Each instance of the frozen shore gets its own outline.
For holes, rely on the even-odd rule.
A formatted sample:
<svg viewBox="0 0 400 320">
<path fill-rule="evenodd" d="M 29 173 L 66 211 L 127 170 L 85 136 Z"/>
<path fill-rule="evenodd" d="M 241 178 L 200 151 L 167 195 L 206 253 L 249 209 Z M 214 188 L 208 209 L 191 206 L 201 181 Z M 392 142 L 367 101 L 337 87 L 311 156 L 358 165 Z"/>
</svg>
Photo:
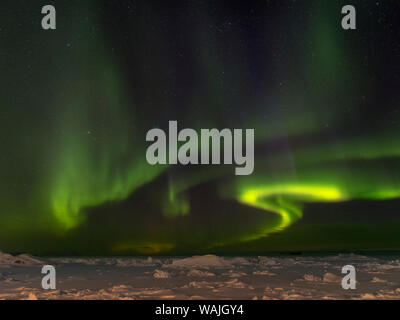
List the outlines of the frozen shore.
<svg viewBox="0 0 400 320">
<path fill-rule="evenodd" d="M 220 257 L 212 255 L 188 257 L 124 258 L 119 257 L 95 258 L 43 258 L 26 255 L 14 256 L 0 252 L 0 299 L 400 299 L 400 257 L 391 256 L 378 258 L 353 255 L 277 257 Z M 42 290 L 41 285 L 42 276 L 41 269 L 46 263 L 55 266 L 57 274 L 57 290 Z M 341 284 L 342 276 L 341 271 L 343 265 L 353 264 L 357 272 L 357 288 L 353 290 L 343 290 Z"/>
</svg>

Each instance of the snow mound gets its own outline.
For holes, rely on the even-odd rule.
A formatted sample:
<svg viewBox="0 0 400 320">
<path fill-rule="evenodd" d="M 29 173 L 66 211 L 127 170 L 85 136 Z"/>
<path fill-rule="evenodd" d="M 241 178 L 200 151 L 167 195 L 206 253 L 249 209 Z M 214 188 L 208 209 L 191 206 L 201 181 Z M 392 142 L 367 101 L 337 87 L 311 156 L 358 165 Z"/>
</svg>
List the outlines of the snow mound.
<svg viewBox="0 0 400 320">
<path fill-rule="evenodd" d="M 274 258 L 260 256 L 258 257 L 259 259 L 259 264 L 269 266 L 273 266 L 278 264 L 277 260 Z"/>
<path fill-rule="evenodd" d="M 223 267 L 230 267 L 232 264 L 225 259 L 214 255 L 205 255 L 203 256 L 195 256 L 182 259 L 177 259 L 173 260 L 171 264 L 165 265 L 163 267 L 176 268 L 196 268 Z"/>
<path fill-rule="evenodd" d="M 366 293 L 364 295 L 363 293 L 360 297 L 361 299 L 366 300 L 371 300 L 376 298 L 374 294 Z"/>
<path fill-rule="evenodd" d="M 340 282 L 342 278 L 332 273 L 325 273 L 323 277 L 323 282 L 331 283 L 334 282 Z"/>
<path fill-rule="evenodd" d="M 163 279 L 170 278 L 170 274 L 166 271 L 164 271 L 156 269 L 154 273 L 153 272 L 153 276 L 154 278 Z"/>
<path fill-rule="evenodd" d="M 25 266 L 38 265 L 43 264 L 43 262 L 38 259 L 31 256 L 27 254 L 23 254 L 16 256 L 14 256 L 10 254 L 4 253 L 0 251 L 0 265 L 27 265 Z"/>
<path fill-rule="evenodd" d="M 312 275 L 313 274 L 305 274 L 303 277 L 305 281 L 315 282 L 319 282 L 323 280 L 320 277 Z M 324 279 L 325 281 L 325 278 Z"/>
<path fill-rule="evenodd" d="M 190 271 L 189 271 L 187 275 L 187 276 L 194 277 L 214 277 L 215 275 L 216 274 L 207 271 L 203 271 L 195 269 L 194 269 Z"/>
</svg>

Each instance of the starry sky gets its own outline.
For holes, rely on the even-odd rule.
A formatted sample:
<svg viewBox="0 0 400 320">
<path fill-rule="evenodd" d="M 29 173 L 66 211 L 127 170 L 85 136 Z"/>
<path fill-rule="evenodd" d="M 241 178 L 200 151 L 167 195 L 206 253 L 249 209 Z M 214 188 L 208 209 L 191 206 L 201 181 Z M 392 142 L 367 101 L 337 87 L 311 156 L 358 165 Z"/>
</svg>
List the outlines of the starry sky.
<svg viewBox="0 0 400 320">
<path fill-rule="evenodd" d="M 398 1 L 351 1 L 357 11 L 357 30 L 343 30 L 341 9 L 348 1 L 287 0 L 253 1 L 168 1 L 98 0 L 40 1 L 2 1 L 0 8 L 0 250 L 45 255 L 105 255 L 254 254 L 325 251 L 380 251 L 400 249 L 400 8 Z M 150 165 L 146 162 L 146 132 L 153 128 L 168 129 L 168 120 L 177 120 L 179 128 L 255 128 L 255 169 L 251 176 L 235 176 L 233 165 L 210 166 Z M 49 3 L 57 9 L 57 30 L 41 29 L 41 7 Z"/>
</svg>

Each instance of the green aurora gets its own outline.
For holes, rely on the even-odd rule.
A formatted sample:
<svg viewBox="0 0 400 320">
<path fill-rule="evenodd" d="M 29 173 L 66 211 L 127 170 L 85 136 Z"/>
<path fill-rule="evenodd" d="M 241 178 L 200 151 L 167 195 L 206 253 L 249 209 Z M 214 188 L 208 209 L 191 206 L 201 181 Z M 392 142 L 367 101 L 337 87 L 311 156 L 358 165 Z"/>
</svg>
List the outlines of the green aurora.
<svg viewBox="0 0 400 320">
<path fill-rule="evenodd" d="M 37 254 L 169 254 L 200 252 L 232 252 L 231 246 L 239 245 L 238 250 L 251 253 L 282 250 L 371 249 L 368 241 L 357 233 L 360 223 L 345 223 L 345 228 L 357 230 L 344 243 L 326 240 L 318 246 L 318 226 L 312 225 L 307 232 L 316 234 L 308 243 L 299 246 L 296 225 L 306 218 L 308 209 L 319 205 L 335 207 L 340 203 L 358 204 L 356 211 L 368 211 L 370 203 L 387 203 L 400 197 L 399 93 L 381 90 L 392 78 L 376 79 L 370 76 L 390 54 L 383 49 L 378 56 L 372 44 L 380 31 L 362 37 L 340 30 L 340 3 L 279 4 L 277 0 L 267 8 L 260 4 L 255 7 L 269 18 L 261 21 L 250 7 L 229 8 L 225 5 L 196 4 L 196 11 L 182 3 L 177 11 L 160 2 L 135 4 L 130 12 L 124 7 L 129 1 L 114 6 L 106 1 L 82 1 L 56 2 L 59 18 L 56 32 L 45 32 L 39 28 L 41 1 L 21 5 L 21 0 L 2 5 L 0 38 L 1 104 L 0 122 L 1 170 L 0 249 L 16 252 L 27 251 Z M 256 149 L 255 170 L 252 176 L 237 177 L 231 166 L 150 166 L 145 160 L 145 132 L 154 127 L 165 127 L 176 118 L 181 128 L 255 128 Z M 400 219 L 393 218 L 388 233 L 397 234 L 400 229 Z M 397 237 L 381 245 L 378 249 L 396 249 Z M 385 232 L 386 221 L 376 226 L 377 237 Z M 367 67 L 359 56 L 362 50 L 371 60 Z M 335 235 L 334 222 L 321 225 Z M 370 10 L 372 5 L 360 3 L 360 9 Z M 399 215 L 395 204 L 388 214 Z M 374 224 L 365 217 L 367 228 Z M 275 239 L 286 236 L 281 245 Z"/>
</svg>

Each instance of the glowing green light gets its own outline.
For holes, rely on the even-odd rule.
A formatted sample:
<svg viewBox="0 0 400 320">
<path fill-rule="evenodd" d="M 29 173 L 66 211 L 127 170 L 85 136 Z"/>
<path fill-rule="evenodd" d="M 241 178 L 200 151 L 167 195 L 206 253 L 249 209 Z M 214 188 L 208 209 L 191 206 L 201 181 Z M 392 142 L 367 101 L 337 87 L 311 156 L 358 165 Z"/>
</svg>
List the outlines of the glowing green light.
<svg viewBox="0 0 400 320">
<path fill-rule="evenodd" d="M 300 199 L 304 201 L 339 201 L 347 199 L 345 196 L 340 190 L 334 186 L 314 185 L 306 185 L 285 184 L 279 185 L 265 186 L 246 189 L 238 196 L 238 201 L 247 205 L 273 212 L 279 214 L 281 218 L 281 222 L 271 230 L 265 230 L 266 233 L 273 231 L 283 230 L 302 216 L 301 206 L 294 199 Z"/>
</svg>

